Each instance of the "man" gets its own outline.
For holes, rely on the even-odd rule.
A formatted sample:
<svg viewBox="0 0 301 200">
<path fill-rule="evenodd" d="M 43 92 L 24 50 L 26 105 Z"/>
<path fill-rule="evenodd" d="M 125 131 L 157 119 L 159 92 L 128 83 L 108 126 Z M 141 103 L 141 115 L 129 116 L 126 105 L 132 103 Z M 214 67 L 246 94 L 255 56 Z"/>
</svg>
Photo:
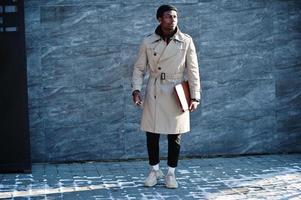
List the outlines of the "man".
<svg viewBox="0 0 301 200">
<path fill-rule="evenodd" d="M 141 130 L 146 131 L 147 141 L 147 145 L 150 168 L 150 175 L 146 178 L 144 186 L 153 186 L 157 184 L 157 179 L 162 178 L 163 174 L 159 167 L 159 140 L 160 134 L 166 134 L 168 138 L 168 172 L 165 178 L 165 183 L 167 188 L 177 188 L 178 186 L 175 175 L 175 168 L 177 167 L 180 150 L 181 133 L 182 134 L 190 131 L 190 111 L 182 112 L 177 103 L 174 93 L 174 86 L 184 80 L 184 71 L 186 71 L 190 88 L 191 100 L 189 107 L 191 112 L 197 109 L 201 95 L 201 90 L 198 63 L 195 47 L 191 37 L 181 32 L 177 25 L 178 20 L 176 7 L 169 5 L 163 5 L 158 8 L 156 16 L 160 25 L 156 28 L 155 32 L 144 39 L 140 47 L 139 54 L 133 70 L 132 85 L 132 90 L 133 100 L 136 105 L 143 107 L 143 112 L 141 122 Z M 149 77 L 146 89 L 145 100 L 146 101 L 142 102 L 141 90 L 144 76 L 147 71 L 149 72 Z"/>
</svg>

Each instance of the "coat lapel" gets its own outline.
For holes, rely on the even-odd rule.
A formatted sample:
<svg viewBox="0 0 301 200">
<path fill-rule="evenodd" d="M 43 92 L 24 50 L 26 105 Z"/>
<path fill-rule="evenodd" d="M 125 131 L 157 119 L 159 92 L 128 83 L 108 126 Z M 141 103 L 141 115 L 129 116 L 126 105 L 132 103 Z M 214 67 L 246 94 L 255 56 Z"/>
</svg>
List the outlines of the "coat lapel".
<svg viewBox="0 0 301 200">
<path fill-rule="evenodd" d="M 178 29 L 174 36 L 171 39 L 159 61 L 163 61 L 170 58 L 174 56 L 183 48 L 184 40 L 182 34 L 182 32 Z"/>
<path fill-rule="evenodd" d="M 163 61 L 170 58 L 174 56 L 179 52 L 182 45 L 180 44 L 182 43 L 174 39 L 172 39 L 166 47 L 166 48 L 161 57 L 159 61 Z"/>
<path fill-rule="evenodd" d="M 165 51 L 166 46 L 164 41 L 163 40 L 159 40 L 161 41 L 158 41 L 155 45 L 153 49 L 154 54 L 153 54 L 154 56 L 153 57 L 155 61 L 155 62 L 159 62 L 159 58 L 160 60 L 161 58 L 163 55 L 163 54 Z"/>
<path fill-rule="evenodd" d="M 161 38 L 161 37 L 154 33 L 155 34 L 152 34 L 150 41 L 151 39 L 151 46 L 150 44 L 151 52 L 151 57 L 149 57 L 155 61 L 155 63 L 157 63 L 162 55 L 162 53 L 163 53 L 166 46 L 164 42 Z"/>
<path fill-rule="evenodd" d="M 184 42 L 181 31 L 178 29 L 177 33 L 171 38 L 171 40 L 168 45 L 161 39 L 161 37 L 156 34 L 153 34 L 151 39 L 152 45 L 153 57 L 155 62 L 157 63 L 161 61 L 163 61 L 176 55 L 180 50 L 183 46 Z"/>
</svg>

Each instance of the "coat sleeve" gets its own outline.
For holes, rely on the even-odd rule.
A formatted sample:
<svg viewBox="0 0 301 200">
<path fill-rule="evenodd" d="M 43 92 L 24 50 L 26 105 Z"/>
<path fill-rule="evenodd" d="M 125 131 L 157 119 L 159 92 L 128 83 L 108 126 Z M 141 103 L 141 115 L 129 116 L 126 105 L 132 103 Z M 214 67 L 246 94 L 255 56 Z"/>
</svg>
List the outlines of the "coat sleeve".
<svg viewBox="0 0 301 200">
<path fill-rule="evenodd" d="M 138 57 L 134 65 L 133 70 L 131 86 L 132 86 L 132 92 L 136 90 L 142 91 L 141 90 L 144 76 L 146 71 L 146 67 L 148 62 L 147 57 L 146 46 L 145 41 L 144 39 L 142 43 L 140 46 Z"/>
<path fill-rule="evenodd" d="M 190 89 L 191 98 L 200 100 L 201 98 L 201 94 L 202 92 L 200 80 L 199 69 L 196 51 L 195 46 L 193 42 L 192 38 L 190 38 L 190 42 L 189 44 L 187 53 L 186 58 L 186 62 L 187 72 Z"/>
</svg>

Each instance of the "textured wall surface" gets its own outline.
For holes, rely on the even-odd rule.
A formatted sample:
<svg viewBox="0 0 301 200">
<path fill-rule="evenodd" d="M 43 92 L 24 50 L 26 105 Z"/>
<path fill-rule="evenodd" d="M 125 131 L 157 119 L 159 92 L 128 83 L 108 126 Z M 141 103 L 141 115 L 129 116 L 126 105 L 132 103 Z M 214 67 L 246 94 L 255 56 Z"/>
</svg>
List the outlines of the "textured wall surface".
<svg viewBox="0 0 301 200">
<path fill-rule="evenodd" d="M 34 161 L 57 161 L 142 158 L 147 156 L 145 136 L 139 129 L 141 111 L 132 105 L 130 90 L 132 67 L 137 55 L 139 44 L 146 35 L 153 32 L 157 24 L 155 17 L 156 8 L 165 1 L 122 0 L 89 0 L 85 1 L 75 0 L 25 0 L 27 56 L 28 70 L 30 122 L 32 156 Z M 192 132 L 183 135 L 181 156 L 190 156 L 288 152 L 301 152 L 301 1 L 259 0 L 176 0 L 171 1 L 179 10 L 179 28 L 193 37 L 198 51 L 203 91 L 202 107 L 192 115 Z M 162 136 L 161 141 L 161 156 L 165 157 L 167 152 L 166 137 Z"/>
</svg>

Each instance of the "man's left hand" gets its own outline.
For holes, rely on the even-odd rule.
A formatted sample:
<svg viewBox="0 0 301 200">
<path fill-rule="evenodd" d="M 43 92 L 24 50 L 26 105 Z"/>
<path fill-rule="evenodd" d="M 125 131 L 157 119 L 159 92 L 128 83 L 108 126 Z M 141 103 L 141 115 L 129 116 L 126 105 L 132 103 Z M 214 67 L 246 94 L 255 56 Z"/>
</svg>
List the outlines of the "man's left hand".
<svg viewBox="0 0 301 200">
<path fill-rule="evenodd" d="M 195 101 L 192 100 L 190 103 L 189 109 L 191 113 L 192 112 L 196 110 L 199 104 L 199 102 Z"/>
</svg>

